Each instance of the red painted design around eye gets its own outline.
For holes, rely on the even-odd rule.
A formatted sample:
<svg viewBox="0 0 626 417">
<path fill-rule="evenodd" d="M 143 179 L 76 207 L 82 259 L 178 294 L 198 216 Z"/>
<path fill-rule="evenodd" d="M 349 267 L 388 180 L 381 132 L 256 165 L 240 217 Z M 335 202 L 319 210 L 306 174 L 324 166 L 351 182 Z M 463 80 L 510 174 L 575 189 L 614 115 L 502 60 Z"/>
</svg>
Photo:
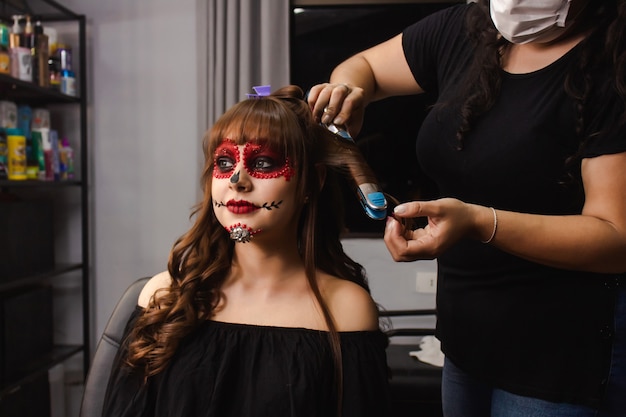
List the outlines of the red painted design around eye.
<svg viewBox="0 0 626 417">
<path fill-rule="evenodd" d="M 219 179 L 228 178 L 232 175 L 232 171 L 238 164 L 240 159 L 239 150 L 236 144 L 232 139 L 225 138 L 222 142 L 216 149 L 214 154 L 214 158 L 213 177 Z M 221 169 L 218 165 L 220 158 L 228 158 L 233 161 L 233 165 L 231 169 L 227 170 Z"/>
<path fill-rule="evenodd" d="M 261 179 L 269 179 L 284 176 L 287 182 L 295 174 L 288 158 L 281 153 L 275 151 L 268 147 L 261 144 L 250 143 L 248 142 L 244 147 L 243 155 L 245 170 L 253 177 Z M 264 168 L 254 166 L 255 163 L 264 158 L 273 163 L 274 165 L 270 167 Z"/>
</svg>

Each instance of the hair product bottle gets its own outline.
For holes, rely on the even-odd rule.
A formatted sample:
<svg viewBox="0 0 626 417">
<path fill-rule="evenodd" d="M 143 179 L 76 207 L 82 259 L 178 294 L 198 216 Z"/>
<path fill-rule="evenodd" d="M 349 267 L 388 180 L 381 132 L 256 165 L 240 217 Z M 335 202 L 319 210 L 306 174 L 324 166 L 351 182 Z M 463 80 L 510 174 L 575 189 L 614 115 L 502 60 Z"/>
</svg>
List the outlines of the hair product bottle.
<svg viewBox="0 0 626 417">
<path fill-rule="evenodd" d="M 26 167 L 27 169 L 26 148 L 26 139 L 20 129 L 14 128 L 6 129 L 8 150 L 8 180 L 26 180 L 27 176 Z"/>
<path fill-rule="evenodd" d="M 33 57 L 33 77 L 35 82 L 42 87 L 50 87 L 49 60 L 49 44 L 48 35 L 44 34 L 44 29 L 40 20 L 37 20 L 34 30 L 35 40 L 35 49 Z"/>
<path fill-rule="evenodd" d="M 24 37 L 24 31 L 19 22 L 24 16 L 18 15 L 13 15 L 14 23 L 11 30 L 10 41 L 11 75 L 14 77 L 24 81 L 32 81 L 32 62 L 31 49 L 25 46 Z"/>
<path fill-rule="evenodd" d="M 57 55 L 60 66 L 60 81 L 61 83 L 60 88 L 62 93 L 72 96 L 76 96 L 76 80 L 75 75 L 72 69 L 72 52 L 71 47 L 64 45 L 59 45 L 55 54 Z"/>
<path fill-rule="evenodd" d="M 35 159 L 38 166 L 37 173 L 37 179 L 42 180 L 46 180 L 46 168 L 44 152 L 43 145 L 43 140 L 41 131 L 33 129 L 31 133 L 32 150 Z"/>
<path fill-rule="evenodd" d="M 61 179 L 70 180 L 74 179 L 74 152 L 72 147 L 70 146 L 69 141 L 66 137 L 61 139 L 60 148 L 60 159 L 62 162 L 63 167 L 61 170 Z"/>
<path fill-rule="evenodd" d="M 10 74 L 11 70 L 10 56 L 9 49 L 9 42 L 10 30 L 8 26 L 4 22 L 0 21 L 0 73 L 5 74 Z"/>
</svg>

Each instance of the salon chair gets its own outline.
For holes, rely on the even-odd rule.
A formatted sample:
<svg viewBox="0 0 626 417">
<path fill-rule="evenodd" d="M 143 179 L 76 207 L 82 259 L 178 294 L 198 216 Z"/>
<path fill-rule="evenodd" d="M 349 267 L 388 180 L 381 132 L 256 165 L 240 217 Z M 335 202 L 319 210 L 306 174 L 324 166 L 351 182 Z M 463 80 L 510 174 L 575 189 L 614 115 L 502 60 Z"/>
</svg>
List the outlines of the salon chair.
<svg viewBox="0 0 626 417">
<path fill-rule="evenodd" d="M 101 417 L 105 393 L 110 375 L 112 363 L 120 346 L 125 327 L 131 314 L 136 307 L 140 292 L 150 277 L 144 277 L 133 282 L 127 289 L 115 307 L 111 316 L 98 343 L 86 380 L 83 395 L 79 417 Z"/>
<path fill-rule="evenodd" d="M 405 344 L 393 343 L 393 338 L 408 336 L 412 339 L 435 334 L 433 328 L 392 328 L 384 330 L 391 342 L 387 348 L 387 360 L 390 373 L 390 405 L 392 417 L 442 417 L 441 394 L 441 386 L 442 368 L 421 361 L 410 355 L 410 352 L 419 350 L 419 338 L 417 343 Z M 411 317 L 436 316 L 436 310 L 430 309 L 422 309 L 420 310 L 396 310 L 380 311 L 381 320 L 396 317 Z"/>
<path fill-rule="evenodd" d="M 441 369 L 435 366 L 423 363 L 410 356 L 409 352 L 420 349 L 417 344 L 392 344 L 387 347 L 388 363 L 391 375 L 390 390 L 392 417 L 441 417 Z M 140 292 L 150 277 L 145 277 L 135 281 L 128 287 L 115 307 L 99 341 L 86 379 L 79 417 L 100 417 L 112 363 L 121 343 L 124 330 L 131 313 L 135 309 Z M 421 329 L 391 328 L 384 331 L 391 338 L 401 336 L 421 336 L 434 334 L 434 329 Z M 393 310 L 380 312 L 381 317 L 414 316 L 435 315 L 435 310 Z"/>
</svg>

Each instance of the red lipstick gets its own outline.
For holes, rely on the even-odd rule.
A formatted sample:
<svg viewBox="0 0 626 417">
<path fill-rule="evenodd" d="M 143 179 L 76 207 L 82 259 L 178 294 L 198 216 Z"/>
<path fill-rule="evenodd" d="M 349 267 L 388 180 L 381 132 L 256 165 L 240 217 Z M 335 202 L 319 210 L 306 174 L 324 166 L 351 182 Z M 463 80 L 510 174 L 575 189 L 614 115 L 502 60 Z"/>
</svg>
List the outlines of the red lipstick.
<svg viewBox="0 0 626 417">
<path fill-rule="evenodd" d="M 229 200 L 226 205 L 228 210 L 233 213 L 238 214 L 245 214 L 253 212 L 260 208 L 252 203 L 244 200 L 234 201 L 236 200 Z"/>
</svg>

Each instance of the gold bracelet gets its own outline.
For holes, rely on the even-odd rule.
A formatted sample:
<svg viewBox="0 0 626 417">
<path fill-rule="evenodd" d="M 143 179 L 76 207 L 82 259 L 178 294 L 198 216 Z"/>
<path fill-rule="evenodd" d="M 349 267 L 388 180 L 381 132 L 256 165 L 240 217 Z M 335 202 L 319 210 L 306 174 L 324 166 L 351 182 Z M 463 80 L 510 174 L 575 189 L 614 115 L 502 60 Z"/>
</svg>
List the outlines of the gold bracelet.
<svg viewBox="0 0 626 417">
<path fill-rule="evenodd" d="M 487 244 L 491 242 L 494 238 L 497 230 L 498 221 L 496 211 L 493 207 L 490 207 L 493 213 L 494 221 L 493 230 L 490 237 L 486 240 L 485 241 L 481 241 L 481 243 Z"/>
</svg>

